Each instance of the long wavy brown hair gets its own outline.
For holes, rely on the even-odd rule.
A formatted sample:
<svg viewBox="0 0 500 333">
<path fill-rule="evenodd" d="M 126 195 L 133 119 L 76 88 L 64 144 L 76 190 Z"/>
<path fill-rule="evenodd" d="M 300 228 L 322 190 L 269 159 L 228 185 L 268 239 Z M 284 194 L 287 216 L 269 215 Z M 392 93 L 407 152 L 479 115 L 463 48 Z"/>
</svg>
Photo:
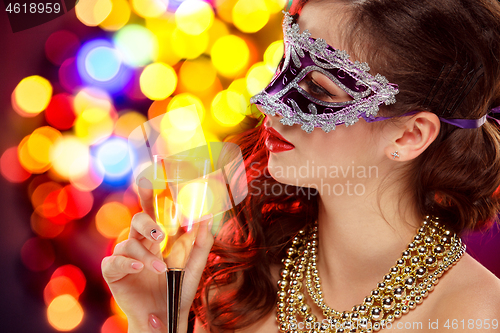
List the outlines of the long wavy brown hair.
<svg viewBox="0 0 500 333">
<path fill-rule="evenodd" d="M 395 104 L 382 110 L 384 115 L 395 116 L 414 110 L 426 110 L 443 117 L 473 119 L 482 118 L 492 107 L 500 106 L 500 6 L 497 0 L 337 0 L 346 5 L 349 14 L 342 35 L 350 53 L 370 64 L 372 71 L 383 74 L 391 82 L 397 83 L 400 91 Z M 249 192 L 245 201 L 226 214 L 226 222 L 213 247 L 193 307 L 197 317 L 212 333 L 234 330 L 248 326 L 262 318 L 274 308 L 277 287 L 269 268 L 280 262 L 288 243 L 299 230 L 316 219 L 318 212 L 317 191 L 278 183 L 267 172 L 268 153 L 263 144 L 263 130 L 260 126 L 230 139 L 239 144 L 245 157 Z M 483 126 L 473 129 L 461 129 L 442 122 L 438 137 L 411 165 L 406 175 L 407 193 L 412 196 L 421 216 L 431 214 L 437 216 L 457 232 L 476 229 L 495 219 L 500 207 L 499 195 L 494 194 L 500 183 L 500 137 L 497 124 L 490 119 Z M 293 14 L 298 13 L 307 0 L 294 3 Z"/>
</svg>

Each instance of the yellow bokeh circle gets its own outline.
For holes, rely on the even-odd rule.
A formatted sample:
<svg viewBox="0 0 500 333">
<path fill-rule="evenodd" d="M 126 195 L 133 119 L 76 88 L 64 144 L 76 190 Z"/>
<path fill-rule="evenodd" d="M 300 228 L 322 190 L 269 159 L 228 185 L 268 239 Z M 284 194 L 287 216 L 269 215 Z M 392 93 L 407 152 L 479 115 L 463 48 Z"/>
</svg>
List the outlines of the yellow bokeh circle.
<svg viewBox="0 0 500 333">
<path fill-rule="evenodd" d="M 89 162 L 89 147 L 77 137 L 66 135 L 56 141 L 50 155 L 53 170 L 61 177 L 67 179 L 71 176 L 75 177 L 76 176 L 83 175 L 88 172 Z M 78 163 L 74 162 L 78 161 Z"/>
<path fill-rule="evenodd" d="M 100 234 L 107 238 L 117 238 L 123 230 L 129 227 L 132 216 L 128 208 L 124 204 L 117 202 L 110 202 L 103 205 L 99 210 L 96 215 L 95 220 L 96 227 Z"/>
<path fill-rule="evenodd" d="M 112 9 L 110 13 L 99 25 L 103 30 L 112 31 L 116 31 L 120 29 L 126 25 L 130 18 L 131 12 L 130 6 L 127 0 L 112 0 Z"/>
<path fill-rule="evenodd" d="M 284 45 L 283 40 L 279 40 L 270 44 L 266 50 L 263 57 L 264 59 L 264 63 L 269 67 L 271 71 L 275 72 L 279 63 L 283 57 L 284 53 Z"/>
<path fill-rule="evenodd" d="M 278 13 L 284 9 L 287 4 L 288 4 L 289 0 L 264 0 L 268 10 L 269 10 L 270 13 L 275 14 L 273 13 Z"/>
<path fill-rule="evenodd" d="M 88 144 L 94 144 L 108 137 L 112 134 L 114 126 L 114 122 L 111 118 L 109 112 L 100 108 L 89 108 L 85 110 L 78 116 L 74 126 L 76 136 L 84 142 Z"/>
<path fill-rule="evenodd" d="M 196 221 L 201 217 L 211 212 L 214 200 L 214 196 L 207 182 L 202 180 L 195 180 L 183 186 L 179 191 L 178 198 L 178 202 L 181 208 L 181 211 L 184 217 L 192 221 Z"/>
<path fill-rule="evenodd" d="M 232 10 L 234 6 L 237 2 L 239 0 L 215 0 L 215 5 L 217 10 L 217 14 L 221 19 L 225 21 L 225 22 L 232 23 Z"/>
<path fill-rule="evenodd" d="M 132 4 L 132 8 L 136 14 L 144 18 L 151 18 L 158 17 L 165 13 L 167 9 L 168 5 L 168 0 L 130 0 L 131 4 Z"/>
<path fill-rule="evenodd" d="M 211 109 L 213 118 L 221 125 L 229 127 L 234 126 L 240 123 L 245 117 L 247 106 L 244 96 L 234 91 L 227 90 L 223 90 L 216 95 L 212 103 Z"/>
<path fill-rule="evenodd" d="M 252 95 L 250 95 L 247 89 L 247 82 L 246 78 L 241 78 L 233 81 L 229 86 L 227 90 L 235 92 L 239 94 L 244 98 L 246 105 L 250 105 L 250 99 Z M 251 108 L 246 107 L 245 114 L 250 115 L 251 113 Z"/>
<path fill-rule="evenodd" d="M 229 29 L 226 24 L 222 20 L 215 18 L 213 22 L 211 27 L 209 28 L 207 32 L 209 36 L 209 43 L 207 53 L 210 54 L 213 44 L 221 37 L 229 35 Z"/>
<path fill-rule="evenodd" d="M 248 33 L 254 33 L 258 31 L 264 27 L 268 22 L 270 17 L 270 13 L 268 9 L 264 0 L 239 0 L 235 5 L 232 10 L 232 14 L 233 22 L 236 27 L 243 32 Z"/>
<path fill-rule="evenodd" d="M 172 66 L 179 62 L 181 58 L 173 51 L 174 48 L 172 44 L 172 35 L 176 27 L 174 18 L 167 17 L 165 18 L 162 17 L 158 18 L 150 18 L 146 19 L 146 27 L 155 35 L 158 42 L 158 51 L 156 55 L 153 59 L 156 62 L 163 62 Z"/>
<path fill-rule="evenodd" d="M 212 8 L 207 2 L 199 0 L 184 0 L 175 12 L 175 21 L 179 29 L 190 35 L 198 35 L 206 31 L 210 28 L 214 20 L 214 14 Z"/>
<path fill-rule="evenodd" d="M 18 157 L 19 161 L 23 168 L 31 173 L 42 173 L 50 169 L 50 164 L 43 163 L 36 160 L 32 157 L 28 148 L 28 142 L 31 136 L 29 135 L 25 137 L 21 141 L 18 146 Z"/>
<path fill-rule="evenodd" d="M 56 141 L 62 137 L 61 133 L 57 130 L 49 126 L 45 126 L 37 129 L 29 136 L 27 143 L 27 147 L 29 155 L 36 161 L 47 166 L 51 163 L 50 158 L 50 153 L 53 146 Z"/>
<path fill-rule="evenodd" d="M 173 32 L 171 38 L 171 44 L 173 49 L 173 53 L 182 59 L 194 59 L 198 57 L 206 51 L 209 44 L 209 36 L 207 31 L 204 32 L 198 35 L 191 35 L 184 32 L 181 29 L 177 28 Z"/>
<path fill-rule="evenodd" d="M 118 119 L 115 125 L 114 134 L 121 137 L 126 138 L 129 136 L 132 131 L 147 121 L 147 117 L 142 114 L 138 112 L 133 111 L 129 111 L 121 114 Z"/>
<path fill-rule="evenodd" d="M 78 19 L 84 24 L 88 26 L 96 26 L 103 22 L 108 16 L 111 13 L 113 5 L 112 1 L 108 0 L 87 0 L 77 2 L 75 8 L 75 12 Z"/>
<path fill-rule="evenodd" d="M 167 109 L 168 111 L 186 107 L 193 106 L 196 108 L 200 122 L 204 120 L 206 112 L 205 108 L 202 101 L 196 96 L 192 94 L 188 93 L 183 93 L 175 95 L 169 103 Z"/>
<path fill-rule="evenodd" d="M 177 86 L 177 75 L 174 69 L 165 63 L 158 62 L 149 65 L 145 67 L 140 77 L 140 87 L 143 94 L 152 100 L 163 100 L 172 94 L 175 90 Z"/>
<path fill-rule="evenodd" d="M 272 78 L 274 73 L 265 63 L 261 62 L 260 63 L 254 64 L 249 70 L 246 77 L 246 83 L 248 92 L 253 96 L 261 91 L 268 85 Z"/>
<path fill-rule="evenodd" d="M 107 111 L 111 111 L 113 107 L 112 101 L 110 95 L 106 91 L 91 87 L 87 87 L 80 90 L 76 95 L 73 101 L 73 105 L 76 116 L 80 114 L 84 111 L 89 108 L 99 108 Z"/>
<path fill-rule="evenodd" d="M 216 79 L 217 72 L 211 61 L 207 58 L 197 58 L 199 59 L 185 61 L 181 67 L 179 74 L 182 83 L 189 91 L 196 92 L 200 92 L 209 89 L 214 83 Z"/>
<path fill-rule="evenodd" d="M 46 79 L 37 75 L 24 78 L 16 87 L 14 91 L 14 97 L 17 107 L 28 115 L 36 115 L 43 111 L 48 105 L 51 99 L 53 90 L 51 83 Z"/>
<path fill-rule="evenodd" d="M 77 327 L 81 322 L 83 318 L 84 314 L 83 309 L 77 300 L 72 296 L 68 294 L 64 294 L 54 298 L 47 308 L 47 314 L 48 320 L 52 327 L 59 331 L 70 331 Z"/>
<path fill-rule="evenodd" d="M 215 42 L 211 50 L 212 62 L 219 73 L 224 76 L 232 78 L 238 75 L 247 67 L 250 57 L 250 51 L 248 46 L 242 38 L 234 35 L 228 35 L 220 38 Z"/>
</svg>

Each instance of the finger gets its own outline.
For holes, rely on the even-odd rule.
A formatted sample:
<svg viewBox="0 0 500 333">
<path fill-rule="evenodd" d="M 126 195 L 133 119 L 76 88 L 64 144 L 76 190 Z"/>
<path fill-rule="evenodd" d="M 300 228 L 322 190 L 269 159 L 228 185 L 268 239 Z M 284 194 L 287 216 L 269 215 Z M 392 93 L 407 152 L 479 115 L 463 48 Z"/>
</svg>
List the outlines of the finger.
<svg viewBox="0 0 500 333">
<path fill-rule="evenodd" d="M 145 238 L 153 242 L 160 242 L 164 239 L 165 235 L 161 230 L 158 224 L 147 214 L 143 212 L 143 213 L 136 213 L 132 219 L 130 231 L 129 238 L 141 239 Z"/>
<path fill-rule="evenodd" d="M 163 323 L 156 315 L 152 314 L 150 314 L 149 317 L 149 324 L 153 332 L 166 332 L 166 327 Z"/>
<path fill-rule="evenodd" d="M 167 268 L 164 262 L 147 249 L 141 242 L 134 238 L 130 238 L 116 245 L 114 251 L 114 255 L 120 255 L 132 258 L 137 260 L 143 263 L 147 269 L 155 273 L 159 274 L 165 272 Z"/>
<path fill-rule="evenodd" d="M 138 192 L 140 200 L 141 207 L 143 208 L 144 212 L 148 214 L 152 219 L 155 219 L 155 216 L 153 202 L 153 190 L 152 183 L 148 180 L 145 178 L 141 178 L 138 183 Z"/>
<path fill-rule="evenodd" d="M 144 267 L 143 263 L 139 261 L 129 257 L 113 255 L 106 257 L 102 260 L 101 267 L 102 273 L 104 278 L 107 283 L 112 283 L 121 279 L 129 274 L 133 274 L 141 272 Z"/>
<path fill-rule="evenodd" d="M 206 265 L 209 254 L 214 242 L 214 238 L 209 229 L 213 218 L 200 222 L 198 233 L 196 237 L 195 243 L 191 253 L 190 258 L 186 266 L 186 271 L 190 272 L 190 277 L 197 284 L 201 277 L 203 270 Z"/>
<path fill-rule="evenodd" d="M 195 246 L 203 248 L 209 246 L 209 251 L 213 243 L 213 236 L 211 232 L 211 229 L 213 221 L 213 216 L 211 213 L 208 218 L 204 220 L 199 223 L 199 228 L 195 241 Z"/>
</svg>

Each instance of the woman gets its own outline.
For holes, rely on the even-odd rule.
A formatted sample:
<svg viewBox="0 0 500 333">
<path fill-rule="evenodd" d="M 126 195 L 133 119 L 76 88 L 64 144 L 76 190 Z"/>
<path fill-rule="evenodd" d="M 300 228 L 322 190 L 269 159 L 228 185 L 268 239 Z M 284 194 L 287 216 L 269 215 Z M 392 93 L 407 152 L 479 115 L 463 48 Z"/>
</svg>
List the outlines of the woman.
<svg viewBox="0 0 500 333">
<path fill-rule="evenodd" d="M 495 123 L 486 116 L 500 103 L 500 4 L 492 0 L 388 1 L 315 0 L 298 2 L 284 20 L 286 52 L 277 74 L 267 89 L 252 99 L 267 116 L 263 124 L 238 139 L 247 162 L 248 198 L 228 220 L 214 244 L 206 223 L 201 225 L 187 269 L 182 302 L 181 329 L 186 332 L 188 313 L 194 298 L 195 332 L 290 332 L 301 331 L 364 332 L 403 328 L 406 332 L 455 330 L 469 332 L 497 328 L 500 317 L 500 281 L 465 252 L 457 234 L 490 224 L 500 209 L 499 199 L 495 191 L 500 184 L 500 136 Z M 141 202 L 145 211 L 134 217 L 129 239 L 116 247 L 113 255 L 103 260 L 103 273 L 117 301 L 129 318 L 129 332 L 165 332 L 165 267 L 157 251 L 162 238 L 152 218 L 151 193 L 141 189 Z"/>
</svg>

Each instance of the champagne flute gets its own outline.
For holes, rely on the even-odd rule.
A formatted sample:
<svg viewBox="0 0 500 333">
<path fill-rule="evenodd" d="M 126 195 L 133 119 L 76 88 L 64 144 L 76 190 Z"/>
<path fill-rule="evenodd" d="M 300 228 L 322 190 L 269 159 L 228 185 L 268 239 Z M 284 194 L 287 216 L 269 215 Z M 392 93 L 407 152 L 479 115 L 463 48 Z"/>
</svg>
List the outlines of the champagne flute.
<svg viewBox="0 0 500 333">
<path fill-rule="evenodd" d="M 168 301 L 167 305 L 168 317 L 168 333 L 178 333 L 178 320 L 180 305 L 182 280 L 184 275 L 184 270 L 194 243 L 198 229 L 199 223 L 208 213 L 208 207 L 206 203 L 206 195 L 208 184 L 208 174 L 212 171 L 209 158 L 184 155 L 165 156 L 161 155 L 154 155 L 154 205 L 156 220 L 163 230 L 166 236 L 162 244 L 162 254 L 167 266 L 167 289 Z"/>
</svg>

